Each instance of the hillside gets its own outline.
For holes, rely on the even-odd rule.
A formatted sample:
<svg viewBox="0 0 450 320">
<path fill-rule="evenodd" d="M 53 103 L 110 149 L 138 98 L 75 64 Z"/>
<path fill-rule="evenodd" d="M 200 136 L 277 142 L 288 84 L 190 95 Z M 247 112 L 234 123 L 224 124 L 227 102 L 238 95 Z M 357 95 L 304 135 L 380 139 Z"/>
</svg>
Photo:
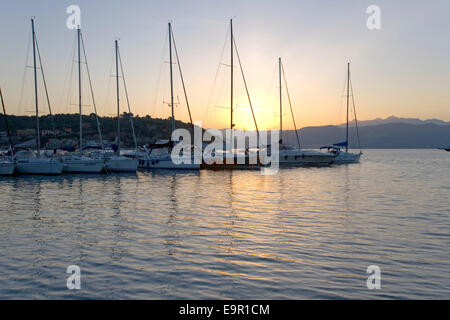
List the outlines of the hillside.
<svg viewBox="0 0 450 320">
<path fill-rule="evenodd" d="M 395 117 L 384 119 L 377 119 L 369 121 L 363 121 L 359 128 L 361 144 L 362 148 L 436 148 L 450 145 L 450 123 L 439 120 L 429 120 L 407 119 L 400 122 L 391 122 Z M 339 142 L 345 140 L 345 126 L 328 126 L 306 127 L 299 130 L 302 147 L 309 148 L 314 148 Z M 133 118 L 135 130 L 139 145 L 170 137 L 171 119 L 162 119 L 146 116 Z M 34 138 L 35 118 L 31 116 L 8 116 L 14 142 L 22 142 Z M 57 139 L 74 140 L 78 139 L 79 125 L 79 116 L 75 114 L 59 114 L 54 116 L 54 124 L 58 132 Z M 104 140 L 114 141 L 116 135 L 117 119 L 113 117 L 102 117 L 100 121 Z M 83 116 L 84 129 L 83 129 L 85 140 L 98 140 L 98 135 L 95 114 Z M 124 146 L 132 147 L 134 143 L 128 114 L 124 113 L 121 117 L 121 140 Z M 297 145 L 295 133 L 293 130 L 283 131 L 283 137 L 285 142 L 292 145 Z M 43 132 L 52 128 L 50 117 L 44 115 L 40 120 L 40 126 Z M 350 126 L 350 147 L 357 147 L 356 131 L 354 126 Z M 191 130 L 191 125 L 176 120 L 176 127 Z M 30 135 L 17 136 L 19 130 L 30 129 Z M 53 137 L 52 133 L 42 137 L 43 144 Z M 4 121 L 0 121 L 0 131 L 5 131 Z M 4 135 L 2 143 L 6 142 Z"/>
<path fill-rule="evenodd" d="M 146 116 L 144 117 L 133 117 L 134 126 L 138 142 L 138 144 L 143 144 L 156 141 L 158 139 L 166 139 L 170 138 L 171 123 L 170 119 L 162 119 Z M 10 115 L 8 118 L 9 126 L 15 143 L 24 141 L 35 138 L 34 131 L 36 124 L 36 117 L 28 116 L 18 116 Z M 55 129 L 58 139 L 77 139 L 79 134 L 79 115 L 75 114 L 57 114 L 53 116 Z M 95 114 L 83 116 L 83 135 L 86 140 L 94 140 L 99 141 L 96 119 Z M 113 117 L 102 117 L 100 120 L 102 135 L 105 140 L 115 140 L 117 129 L 117 119 Z M 134 145 L 129 115 L 125 113 L 121 115 L 120 123 L 121 129 L 121 141 L 123 145 L 130 147 Z M 40 127 L 42 134 L 43 143 L 54 137 L 53 134 L 44 134 L 48 130 L 53 130 L 50 116 L 42 116 L 40 119 Z M 191 129 L 191 125 L 180 121 L 176 121 L 176 128 L 182 128 Z M 0 122 L 0 131 L 6 131 L 3 119 Z M 27 129 L 31 134 L 29 135 L 23 134 L 19 136 L 19 132 Z"/>
<path fill-rule="evenodd" d="M 439 125 L 431 123 L 417 125 L 405 123 L 388 123 L 384 124 L 363 126 L 359 128 L 360 139 L 362 148 L 436 148 L 450 145 L 450 125 Z M 304 147 L 318 147 L 344 141 L 345 139 L 345 127 L 337 126 L 323 126 L 319 127 L 306 127 L 299 130 L 301 142 Z M 350 147 L 354 148 L 357 147 L 357 137 L 355 127 L 350 127 L 349 133 L 350 139 L 349 138 Z M 295 131 L 286 131 L 284 138 L 289 144 L 296 145 Z"/>
</svg>

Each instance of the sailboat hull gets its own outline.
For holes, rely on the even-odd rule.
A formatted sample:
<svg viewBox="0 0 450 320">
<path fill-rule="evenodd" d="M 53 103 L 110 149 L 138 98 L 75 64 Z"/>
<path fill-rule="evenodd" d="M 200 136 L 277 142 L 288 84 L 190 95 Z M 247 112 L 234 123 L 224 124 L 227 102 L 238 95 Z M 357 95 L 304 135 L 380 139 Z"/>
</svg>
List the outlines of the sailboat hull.
<svg viewBox="0 0 450 320">
<path fill-rule="evenodd" d="M 107 159 L 105 163 L 105 169 L 112 172 L 136 172 L 139 164 L 137 159 L 130 158 L 122 156 L 114 156 L 107 158 Z"/>
<path fill-rule="evenodd" d="M 342 164 L 359 163 L 361 155 L 360 153 L 352 153 L 341 151 L 336 157 L 334 160 L 334 163 L 337 164 Z"/>
<path fill-rule="evenodd" d="M 72 173 L 99 173 L 103 170 L 104 166 L 104 160 L 99 159 L 82 158 L 84 159 L 70 159 L 64 160 L 63 172 Z"/>
<path fill-rule="evenodd" d="M 15 169 L 15 165 L 13 162 L 3 161 L 5 162 L 0 162 L 0 175 L 11 175 L 14 173 Z"/>
<path fill-rule="evenodd" d="M 139 168 L 152 170 L 155 169 L 178 170 L 200 170 L 200 164 L 189 163 L 185 163 L 175 164 L 172 160 L 170 156 L 164 157 L 159 157 L 147 157 L 139 158 Z M 192 162 L 194 161 L 189 161 Z"/>
<path fill-rule="evenodd" d="M 59 175 L 62 173 L 63 165 L 61 161 L 54 159 L 34 158 L 29 159 L 23 159 L 17 160 L 16 164 L 17 172 L 20 174 L 25 174 L 46 175 Z"/>
<path fill-rule="evenodd" d="M 279 150 L 279 166 L 300 166 L 329 165 L 335 162 L 335 155 L 325 153 L 306 150 L 294 149 L 292 150 Z"/>
</svg>

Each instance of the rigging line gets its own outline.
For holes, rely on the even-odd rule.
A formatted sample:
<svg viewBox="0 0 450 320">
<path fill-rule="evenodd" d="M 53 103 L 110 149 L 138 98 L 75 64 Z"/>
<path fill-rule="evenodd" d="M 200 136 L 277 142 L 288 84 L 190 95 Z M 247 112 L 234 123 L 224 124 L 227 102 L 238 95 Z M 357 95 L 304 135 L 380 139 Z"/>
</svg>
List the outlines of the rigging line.
<svg viewBox="0 0 450 320">
<path fill-rule="evenodd" d="M 359 131 L 357 119 L 356 110 L 354 98 L 353 88 L 351 79 L 351 75 L 350 78 L 350 87 L 352 99 L 353 110 L 354 114 L 355 123 L 357 136 L 358 142 L 358 147 L 360 150 L 361 153 L 361 149 L 360 138 Z"/>
<path fill-rule="evenodd" d="M 52 129 L 54 138 L 56 139 L 57 138 L 55 129 L 54 120 L 51 107 L 50 100 L 48 92 L 48 89 L 45 76 L 41 57 L 39 48 L 38 43 L 37 37 L 35 36 L 36 47 L 38 55 L 39 63 L 41 71 L 46 98 L 49 110 L 49 114 L 51 122 Z"/>
<path fill-rule="evenodd" d="M 95 101 L 93 89 L 87 59 L 84 41 L 83 34 L 80 32 L 83 54 L 85 61 L 86 69 L 88 77 L 91 96 L 93 103 L 94 110 L 96 118 L 97 127 L 101 145 L 102 149 L 104 152 L 104 148 L 102 136 L 100 124 Z"/>
<path fill-rule="evenodd" d="M 11 137 L 9 125 L 5 107 L 3 96 L 1 89 L 0 87 L 0 96 L 2 105 L 3 113 L 4 117 L 5 125 L 7 132 L 9 143 L 10 145 L 11 157 L 13 157 L 13 149 L 14 151 L 13 143 Z"/>
<path fill-rule="evenodd" d="M 273 84 L 275 80 L 275 77 L 277 69 L 278 69 L 276 64 L 272 74 L 272 77 L 267 90 L 266 93 L 264 101 L 264 106 L 266 106 L 269 98 L 269 93 L 270 95 L 272 88 L 273 90 Z"/>
<path fill-rule="evenodd" d="M 216 85 L 217 80 L 221 65 L 222 65 L 222 60 L 224 55 L 226 44 L 227 46 L 228 40 L 228 36 L 230 32 L 230 28 L 227 28 L 227 31 L 222 50 L 220 57 L 219 62 L 214 79 L 212 88 L 209 96 L 208 101 L 205 117 L 206 121 L 208 115 L 214 90 Z"/>
<path fill-rule="evenodd" d="M 256 120 L 252 104 L 246 81 L 243 70 L 240 58 L 236 44 L 234 37 L 233 37 L 232 41 L 233 39 L 234 48 L 236 52 L 236 56 L 237 56 L 241 72 L 248 99 L 254 122 L 257 133 L 258 144 L 259 142 L 260 144 L 260 138 L 259 131 Z"/>
<path fill-rule="evenodd" d="M 19 115 L 21 112 L 23 101 L 25 86 L 25 82 L 28 66 L 27 68 L 30 52 L 30 47 L 32 39 L 32 35 L 31 32 L 30 32 L 27 45 L 26 55 L 24 71 L 22 79 L 22 85 L 20 94 L 19 107 Z"/>
<path fill-rule="evenodd" d="M 72 56 L 70 66 L 69 65 L 70 71 L 68 69 L 66 73 L 65 86 L 66 84 L 68 85 L 64 87 L 67 88 L 67 92 L 65 104 L 66 108 L 65 110 L 67 114 L 69 111 L 69 107 L 72 96 L 71 88 L 72 88 L 73 73 L 75 56 L 76 49 L 77 37 L 75 37 L 74 40 L 72 48 Z M 66 77 L 69 72 L 69 78 Z M 63 122 L 64 124 L 65 126 L 65 122 Z M 64 97 L 60 98 L 63 99 L 63 98 Z M 70 59 L 70 54 L 69 57 Z"/>
<path fill-rule="evenodd" d="M 291 113 L 295 131 L 298 144 L 298 145 L 301 150 L 301 146 L 297 128 L 296 125 L 292 107 L 291 100 L 288 87 L 283 63 L 281 63 L 281 67 L 286 90 L 287 95 Z"/>
<path fill-rule="evenodd" d="M 111 56 L 110 67 L 108 70 L 109 74 L 107 83 L 106 87 L 103 87 L 100 95 L 102 100 L 103 105 L 109 106 L 115 104 L 110 100 L 113 95 L 111 94 L 111 90 L 112 84 L 111 86 L 112 80 L 117 76 L 113 75 L 115 71 L 113 71 L 114 67 L 115 57 L 115 50 L 116 49 L 112 48 L 114 50 L 110 51 L 112 52 Z M 108 113 L 108 115 L 110 111 L 109 108 L 104 108 Z M 114 111 L 111 113 L 114 114 Z"/>
<path fill-rule="evenodd" d="M 341 123 L 341 118 L 343 105 L 343 101 L 345 96 L 346 84 L 347 80 L 345 77 L 344 82 L 344 83 L 341 95 L 339 96 L 341 97 L 339 107 L 338 121 L 337 125 L 340 125 Z"/>
<path fill-rule="evenodd" d="M 156 110 L 156 106 L 158 99 L 158 94 L 161 84 L 161 80 L 163 72 L 165 56 L 167 48 L 168 34 L 168 30 L 166 30 L 164 43 L 163 44 L 162 55 L 160 61 L 160 63 L 159 72 L 156 84 L 156 90 L 154 93 L 154 97 L 151 110 L 155 117 Z"/>
<path fill-rule="evenodd" d="M 126 99 L 128 107 L 129 114 L 132 132 L 135 145 L 135 149 L 137 152 L 137 141 L 134 127 L 133 118 L 131 111 L 126 83 L 125 79 L 123 66 L 120 51 L 118 47 L 118 54 L 119 60 L 122 76 L 122 80 L 124 87 Z"/>
<path fill-rule="evenodd" d="M 173 26 L 172 28 L 172 36 L 173 44 L 177 62 L 178 67 L 182 84 L 184 94 L 187 107 L 190 120 L 191 124 L 194 130 L 194 126 L 192 118 L 189 104 L 183 76 L 180 63 L 177 49 L 173 33 Z"/>
</svg>

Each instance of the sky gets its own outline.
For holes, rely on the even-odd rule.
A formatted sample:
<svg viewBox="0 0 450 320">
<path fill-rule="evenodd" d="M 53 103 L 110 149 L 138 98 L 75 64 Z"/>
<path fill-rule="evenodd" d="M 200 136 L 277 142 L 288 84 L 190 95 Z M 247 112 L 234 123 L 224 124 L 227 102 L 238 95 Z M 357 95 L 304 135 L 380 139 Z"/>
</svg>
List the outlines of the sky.
<svg viewBox="0 0 450 320">
<path fill-rule="evenodd" d="M 347 63 L 351 62 L 351 74 L 358 120 L 395 116 L 425 119 L 434 118 L 450 121 L 450 2 L 443 0 L 422 1 L 414 0 L 257 0 L 186 0 L 182 1 L 128 0 L 80 0 L 25 0 L 3 1 L 0 16 L 0 82 L 8 113 L 33 115 L 34 111 L 33 79 L 30 43 L 31 30 L 30 17 L 35 16 L 36 31 L 53 113 L 77 113 L 77 71 L 74 56 L 76 32 L 66 27 L 68 5 L 78 5 L 81 10 L 81 24 L 98 114 L 111 116 L 115 114 L 114 41 L 118 38 L 131 110 L 136 115 L 167 118 L 170 114 L 168 103 L 170 98 L 167 29 L 168 22 L 172 23 L 193 119 L 202 121 L 204 127 L 225 128 L 230 124 L 230 72 L 229 19 L 233 19 L 234 36 L 259 127 L 263 129 L 274 129 L 279 127 L 279 109 L 277 61 L 282 58 L 297 127 L 338 124 L 346 120 L 344 91 Z M 254 129 L 253 122 L 239 66 L 235 55 L 235 123 L 237 128 Z M 189 119 L 178 72 L 178 65 L 174 64 L 175 118 L 184 121 Z M 380 7 L 381 21 L 380 30 L 368 30 L 366 23 L 370 15 L 366 11 L 371 4 Z M 83 71 L 83 114 L 94 112 L 85 71 Z M 283 83 L 283 125 L 285 129 L 293 128 L 285 87 Z M 39 82 L 39 107 L 41 115 L 49 113 L 40 77 Z M 128 111 L 122 84 L 120 112 Z"/>
</svg>

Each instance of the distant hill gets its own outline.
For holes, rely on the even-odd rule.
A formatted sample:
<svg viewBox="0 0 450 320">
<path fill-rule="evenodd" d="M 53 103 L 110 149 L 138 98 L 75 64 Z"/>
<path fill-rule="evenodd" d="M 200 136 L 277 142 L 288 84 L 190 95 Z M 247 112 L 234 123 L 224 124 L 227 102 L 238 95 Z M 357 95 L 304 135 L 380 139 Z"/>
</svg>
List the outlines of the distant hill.
<svg viewBox="0 0 450 320">
<path fill-rule="evenodd" d="M 436 148 L 446 146 L 450 146 L 450 124 L 446 124 L 424 123 L 419 124 L 401 123 L 385 123 L 374 125 L 365 125 L 359 126 L 360 139 L 362 148 Z M 303 147 L 318 147 L 344 141 L 345 139 L 345 127 L 341 126 L 322 126 L 318 127 L 306 127 L 299 130 L 300 139 Z M 351 148 L 357 148 L 357 138 L 355 126 L 349 127 L 349 143 Z M 284 132 L 284 139 L 288 144 L 295 145 L 297 144 L 294 130 Z"/>
<path fill-rule="evenodd" d="M 377 119 L 358 122 L 362 148 L 436 148 L 450 146 L 450 123 L 436 119 L 424 120 L 390 117 L 385 119 Z M 299 130 L 302 147 L 309 148 L 314 148 L 344 141 L 345 137 L 345 126 L 341 125 L 335 126 L 330 126 L 305 127 Z M 162 139 L 166 139 L 170 137 L 171 124 L 170 119 L 162 119 L 146 117 L 134 117 L 134 125 L 139 145 Z M 55 129 L 62 131 L 58 138 L 77 140 L 78 136 L 79 117 L 75 114 L 56 114 L 54 118 Z M 25 142 L 34 138 L 34 133 L 31 129 L 31 136 L 18 137 L 18 130 L 35 128 L 35 118 L 30 116 L 8 116 L 15 143 Z M 103 138 L 112 141 L 116 135 L 116 119 L 112 117 L 104 117 L 100 118 Z M 128 113 L 121 114 L 121 141 L 126 146 L 133 146 L 133 140 Z M 90 114 L 83 117 L 83 123 L 87 126 L 84 130 L 85 139 L 98 139 L 95 115 Z M 297 145 L 295 131 L 289 130 L 283 132 L 284 141 L 291 145 Z M 350 125 L 350 148 L 357 148 L 357 143 L 355 126 Z M 41 130 L 51 130 L 51 122 L 48 116 L 40 116 Z M 191 125 L 176 120 L 176 127 L 191 130 Z M 4 123 L 0 120 L 0 133 L 5 130 Z M 3 144 L 7 143 L 7 139 L 2 134 L 1 139 Z M 44 142 L 52 136 L 42 137 Z"/>
<path fill-rule="evenodd" d="M 384 119 L 380 118 L 378 118 L 371 120 L 358 121 L 358 126 L 362 127 L 365 126 L 377 125 L 381 124 L 396 123 L 403 123 L 419 125 L 422 124 L 430 124 L 430 123 L 438 125 L 450 125 L 450 122 L 446 122 L 438 119 L 433 119 L 423 120 L 415 118 L 404 118 L 392 116 L 391 116 Z M 353 120 L 349 123 L 354 124 Z M 340 126 L 345 126 L 345 124 L 341 124 Z"/>
<path fill-rule="evenodd" d="M 148 116 L 140 117 L 133 117 L 134 126 L 138 142 L 141 145 L 161 139 L 169 139 L 171 134 L 171 120 L 155 118 Z M 13 140 L 15 144 L 26 142 L 35 137 L 34 129 L 36 124 L 35 116 L 22 116 L 8 115 L 8 120 Z M 79 133 L 79 115 L 75 114 L 57 114 L 53 116 L 54 127 L 58 132 L 57 139 L 70 139 L 77 140 Z M 94 114 L 83 115 L 83 133 L 86 140 L 94 140 L 99 141 L 96 118 Z M 113 117 L 101 117 L 100 121 L 103 140 L 115 140 L 117 127 L 117 119 Z M 123 113 L 120 120 L 121 128 L 121 141 L 124 146 L 131 147 L 134 143 L 129 116 L 127 113 Z M 42 132 L 52 130 L 52 124 L 50 116 L 40 116 L 40 128 Z M 176 127 L 191 130 L 191 125 L 180 121 L 176 121 Z M 43 132 L 41 135 L 43 146 L 48 140 L 53 138 L 52 134 L 45 135 Z M 19 131 L 29 129 L 31 135 L 19 136 Z M 0 132 L 4 133 L 5 129 L 4 119 L 0 119 Z M 7 144 L 7 139 L 3 139 L 3 144 Z"/>
</svg>

